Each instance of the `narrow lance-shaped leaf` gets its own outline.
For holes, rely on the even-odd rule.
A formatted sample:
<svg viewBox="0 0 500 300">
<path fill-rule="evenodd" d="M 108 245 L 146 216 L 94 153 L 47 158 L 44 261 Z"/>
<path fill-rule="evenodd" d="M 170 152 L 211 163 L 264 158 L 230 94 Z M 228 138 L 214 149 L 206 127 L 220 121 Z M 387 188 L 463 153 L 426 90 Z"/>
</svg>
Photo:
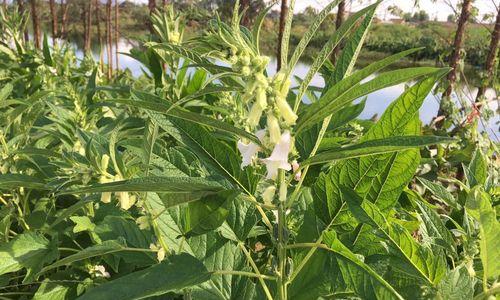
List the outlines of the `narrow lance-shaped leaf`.
<svg viewBox="0 0 500 300">
<path fill-rule="evenodd" d="M 218 182 L 203 178 L 195 177 L 144 177 L 101 184 L 97 184 L 75 189 L 64 190 L 60 194 L 104 193 L 102 192 L 156 192 L 171 194 L 176 196 L 168 198 L 172 199 L 167 206 L 173 206 L 193 201 L 205 196 L 214 194 L 224 189 Z"/>
<path fill-rule="evenodd" d="M 456 140 L 448 137 L 430 136 L 400 136 L 398 137 L 391 137 L 387 138 L 370 140 L 356 144 L 331 149 L 314 156 L 305 160 L 301 165 L 302 166 L 324 163 L 338 160 L 371 155 L 400 151 L 417 147 L 421 147 L 436 144 L 450 143 Z"/>
<path fill-rule="evenodd" d="M 348 33 L 356 24 L 356 22 L 366 14 L 366 18 L 372 18 L 376 8 L 379 3 L 375 3 L 357 12 L 345 22 L 342 25 L 330 38 L 326 44 L 323 47 L 315 59 L 310 67 L 308 72 L 301 83 L 295 101 L 294 110 L 297 110 L 299 105 L 302 98 L 313 77 L 319 70 L 329 56 L 333 50 Z"/>
<path fill-rule="evenodd" d="M 304 33 L 299 43 L 295 49 L 289 63 L 289 67 L 288 74 L 294 69 L 296 64 L 299 60 L 302 54 L 324 20 L 330 13 L 331 10 L 337 6 L 340 0 L 335 0 L 330 3 L 320 12 L 316 15 L 314 21 L 308 26 L 308 30 Z"/>
<path fill-rule="evenodd" d="M 429 67 L 417 67 L 385 72 L 379 75 L 373 79 L 363 84 L 358 84 L 337 97 L 333 98 L 331 93 L 329 96 L 328 93 L 317 102 L 313 104 L 307 109 L 303 115 L 299 116 L 297 124 L 297 132 L 312 126 L 329 115 L 333 115 L 354 100 L 378 90 L 412 80 L 419 77 L 432 74 L 436 77 L 441 77 L 441 74 L 447 73 L 449 69 L 445 68 L 441 69 Z M 311 107 L 317 105 L 313 108 Z"/>
<path fill-rule="evenodd" d="M 115 99 L 112 101 L 138 107 L 161 113 L 167 114 L 170 116 L 182 119 L 202 125 L 237 135 L 238 136 L 250 139 L 256 143 L 260 144 L 259 139 L 254 135 L 250 133 L 229 124 L 201 114 L 188 111 L 178 107 L 172 107 L 173 105 L 165 100 L 153 95 L 147 93 L 136 91 L 131 91 L 131 94 L 138 100 L 120 99 Z"/>
</svg>

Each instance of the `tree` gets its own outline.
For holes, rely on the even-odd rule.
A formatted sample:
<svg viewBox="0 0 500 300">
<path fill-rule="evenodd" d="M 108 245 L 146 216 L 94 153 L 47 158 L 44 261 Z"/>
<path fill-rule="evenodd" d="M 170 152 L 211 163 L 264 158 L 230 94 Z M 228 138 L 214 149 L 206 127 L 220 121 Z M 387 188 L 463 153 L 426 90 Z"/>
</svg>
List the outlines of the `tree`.
<svg viewBox="0 0 500 300">
<path fill-rule="evenodd" d="M 92 8 L 92 1 L 88 1 L 87 3 L 83 3 L 83 14 L 82 14 L 84 21 L 84 53 L 88 55 L 91 51 L 91 30 L 92 20 L 91 16 Z"/>
<path fill-rule="evenodd" d="M 446 117 L 443 105 L 450 97 L 457 77 L 457 68 L 461 59 L 461 51 L 463 43 L 463 39 L 467 22 L 470 16 L 472 4 L 472 0 L 464 0 L 458 23 L 453 46 L 453 51 L 451 56 L 449 65 L 451 69 L 447 76 L 448 86 L 442 96 L 442 100 L 438 112 L 438 116 L 444 116 Z M 443 122 L 440 121 L 435 123 L 438 128 L 442 127 Z"/>
<path fill-rule="evenodd" d="M 241 0 L 240 3 L 240 9 L 244 14 L 241 20 L 241 25 L 242 25 L 248 28 L 250 25 L 250 15 L 249 17 L 250 0 Z"/>
<path fill-rule="evenodd" d="M 56 39 L 58 35 L 57 36 L 58 27 L 57 12 L 55 6 L 55 0 L 49 0 L 49 4 L 51 17 L 51 27 L 52 31 L 53 45 L 57 44 L 56 43 Z"/>
<path fill-rule="evenodd" d="M 339 2 L 338 6 L 336 19 L 335 26 L 337 30 L 338 30 L 344 21 L 346 8 L 346 1 L 344 0 Z M 332 59 L 334 65 L 336 60 L 340 54 L 341 48 L 342 48 L 340 44 L 335 47 L 335 48 L 333 52 Z"/>
<path fill-rule="evenodd" d="M 491 39 L 489 47 L 489 51 L 486 59 L 485 68 L 486 77 L 480 86 L 476 98 L 476 102 L 479 102 L 483 96 L 485 92 L 487 87 L 491 85 L 492 80 L 495 78 L 494 75 L 496 73 L 498 64 L 498 52 L 500 40 L 500 9 L 497 13 L 496 21 L 494 29 L 491 35 Z"/>
<path fill-rule="evenodd" d="M 155 12 L 156 8 L 156 1 L 154 0 L 148 0 L 148 5 L 150 16 Z M 147 27 L 150 29 L 151 34 L 154 34 L 154 29 L 150 20 L 148 19 L 146 22 Z"/>
<path fill-rule="evenodd" d="M 66 38 L 67 34 L 67 23 L 68 17 L 69 1 L 71 0 L 61 0 L 62 17 L 61 22 L 61 28 L 60 35 L 62 38 Z"/>
<path fill-rule="evenodd" d="M 101 30 L 100 21 L 101 21 L 100 14 L 100 0 L 95 0 L 95 15 L 97 31 L 97 38 L 99 45 L 99 49 L 100 65 L 102 69 L 104 65 L 103 52 L 103 43 Z"/>
<path fill-rule="evenodd" d="M 112 48 L 112 42 L 111 21 L 112 0 L 107 0 L 106 7 L 106 33 L 107 47 L 106 45 L 107 51 L 108 74 L 108 78 L 109 80 L 112 76 L 113 65 Z"/>
<path fill-rule="evenodd" d="M 453 14 L 449 14 L 447 17 L 447 22 L 454 23 L 456 22 L 456 16 Z"/>
<path fill-rule="evenodd" d="M 33 31 L 34 43 L 36 48 L 40 48 L 41 46 L 41 39 L 40 22 L 38 13 L 37 2 L 36 0 L 30 0 L 31 10 L 32 23 L 33 27 Z"/>
<path fill-rule="evenodd" d="M 24 0 L 17 0 L 18 7 L 18 11 L 21 15 L 25 14 L 25 11 Z M 29 39 L 29 37 L 27 29 L 25 27 L 24 34 L 24 40 L 26 43 Z"/>
<path fill-rule="evenodd" d="M 281 46 L 285 27 L 286 18 L 288 14 L 288 7 L 287 0 L 281 0 L 281 6 L 280 15 L 279 26 L 278 39 L 277 60 L 277 70 L 278 72 L 281 68 L 281 59 L 282 59 L 281 55 L 282 45 Z"/>
<path fill-rule="evenodd" d="M 115 0 L 115 7 L 114 13 L 115 13 L 114 17 L 115 23 L 114 33 L 115 43 L 115 55 L 116 69 L 119 69 L 119 49 L 118 45 L 119 43 L 119 5 L 118 0 Z"/>
</svg>

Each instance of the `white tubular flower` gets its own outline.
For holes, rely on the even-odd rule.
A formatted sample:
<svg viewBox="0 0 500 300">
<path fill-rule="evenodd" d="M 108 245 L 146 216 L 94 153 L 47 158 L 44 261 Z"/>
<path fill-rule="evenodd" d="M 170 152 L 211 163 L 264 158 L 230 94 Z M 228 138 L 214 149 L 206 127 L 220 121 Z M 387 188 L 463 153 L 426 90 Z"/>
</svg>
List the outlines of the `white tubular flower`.
<svg viewBox="0 0 500 300">
<path fill-rule="evenodd" d="M 285 121 L 286 124 L 290 126 L 295 124 L 296 121 L 298 117 L 293 111 L 287 102 L 285 98 L 280 96 L 281 97 L 276 97 L 276 103 L 281 114 L 281 115 Z"/>
<path fill-rule="evenodd" d="M 95 275 L 97 277 L 109 278 L 110 276 L 110 274 L 106 271 L 104 266 L 100 265 L 97 265 L 92 268 L 91 273 Z"/>
<path fill-rule="evenodd" d="M 260 149 L 259 145 L 256 144 L 252 142 L 246 143 L 245 143 L 240 139 L 237 144 L 237 147 L 240 152 L 242 156 L 242 160 L 241 167 L 242 168 L 251 164 L 253 159 L 256 155 Z M 256 134 L 257 138 L 261 141 L 263 141 L 265 134 L 265 130 L 260 130 L 256 132 Z"/>
<path fill-rule="evenodd" d="M 270 137 L 270 140 L 272 144 L 277 144 L 279 141 L 281 137 L 281 131 L 278 120 L 274 115 L 272 111 L 267 114 L 267 125 Z"/>
<path fill-rule="evenodd" d="M 281 136 L 280 140 L 275 146 L 270 156 L 271 157 L 266 158 L 262 160 L 266 166 L 267 170 L 267 174 L 266 178 L 275 180 L 278 172 L 278 169 L 282 169 L 287 171 L 291 170 L 291 166 L 288 162 L 288 156 L 290 151 L 291 145 L 291 137 L 289 131 L 285 131 Z"/>
</svg>

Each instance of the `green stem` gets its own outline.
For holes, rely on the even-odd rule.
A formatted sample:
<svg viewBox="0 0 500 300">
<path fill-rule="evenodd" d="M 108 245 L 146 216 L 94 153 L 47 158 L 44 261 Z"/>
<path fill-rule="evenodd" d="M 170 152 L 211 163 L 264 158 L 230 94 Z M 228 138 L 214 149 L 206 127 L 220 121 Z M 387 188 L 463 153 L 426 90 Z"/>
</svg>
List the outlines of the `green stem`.
<svg viewBox="0 0 500 300">
<path fill-rule="evenodd" d="M 284 170 L 279 170 L 278 176 L 279 186 L 279 195 L 278 218 L 278 242 L 277 246 L 278 262 L 278 274 L 279 272 L 278 281 L 278 294 L 280 300 L 287 300 L 287 290 L 286 285 L 287 281 L 286 270 L 287 257 L 286 252 L 287 243 L 284 235 L 286 228 L 286 207 L 287 185 Z"/>
<path fill-rule="evenodd" d="M 220 270 L 213 271 L 214 276 L 215 275 L 233 275 L 250 277 L 257 278 L 261 278 L 267 280 L 276 280 L 276 277 L 262 274 L 258 274 L 250 272 L 240 271 Z"/>
<path fill-rule="evenodd" d="M 260 276 L 262 275 L 259 270 L 257 266 L 251 256 L 251 255 L 246 248 L 244 244 L 240 243 L 238 244 L 240 248 L 244 253 L 246 257 L 253 269 L 256 274 Z M 269 300 L 273 300 L 273 298 L 264 280 L 265 279 L 261 277 L 257 277 L 268 299 Z"/>
<path fill-rule="evenodd" d="M 330 115 L 323 120 L 323 123 L 317 138 L 314 146 L 311 152 L 309 157 L 311 157 L 315 155 L 321 143 L 323 137 L 326 132 L 327 129 L 331 120 L 332 116 Z M 301 187 L 306 176 L 308 172 L 309 166 L 307 166 L 303 169 L 301 177 L 293 192 L 288 201 L 286 207 L 291 207 L 293 203 L 298 197 L 300 190 Z"/>
</svg>

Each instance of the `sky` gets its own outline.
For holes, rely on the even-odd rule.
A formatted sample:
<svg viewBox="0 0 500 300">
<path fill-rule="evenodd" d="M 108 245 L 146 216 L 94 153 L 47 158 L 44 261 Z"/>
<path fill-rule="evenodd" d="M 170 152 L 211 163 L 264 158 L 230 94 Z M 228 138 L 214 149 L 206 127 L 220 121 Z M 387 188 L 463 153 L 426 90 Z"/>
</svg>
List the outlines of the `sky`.
<svg viewBox="0 0 500 300">
<path fill-rule="evenodd" d="M 387 8 L 390 6 L 395 5 L 402 9 L 405 12 L 412 12 L 420 10 L 425 10 L 429 15 L 431 19 L 438 18 L 438 20 L 445 21 L 448 15 L 452 14 L 454 12 L 447 3 L 451 4 L 456 8 L 458 3 L 462 1 L 456 0 L 436 0 L 435 3 L 431 0 L 419 0 L 419 7 L 414 7 L 414 0 L 385 0 L 378 9 L 377 16 L 382 19 L 394 17 L 387 12 Z M 473 5 L 479 9 L 479 14 L 481 16 L 487 13 L 495 13 L 496 11 L 495 5 L 500 6 L 500 0 L 475 0 Z M 300 11 L 308 6 L 312 6 L 316 8 L 321 8 L 332 0 L 296 0 L 296 10 Z M 362 1 L 358 0 L 352 0 L 351 9 L 356 11 L 370 3 L 374 3 L 376 0 L 366 0 Z"/>
<path fill-rule="evenodd" d="M 420 8 L 414 8 L 414 0 L 385 0 L 378 9 L 377 16 L 382 19 L 394 17 L 387 13 L 387 7 L 394 5 L 399 7 L 406 12 L 413 12 L 422 9 L 426 11 L 433 20 L 436 16 L 440 21 L 445 21 L 448 15 L 453 13 L 453 11 L 446 3 L 450 3 L 456 7 L 460 0 L 436 0 L 436 4 L 431 1 L 433 0 L 419 0 L 420 4 Z M 500 0 L 475 0 L 474 4 L 479 10 L 480 17 L 481 16 L 487 13 L 492 13 L 496 12 L 495 5 L 500 7 Z M 295 12 L 299 12 L 310 6 L 320 9 L 332 0 L 296 0 Z M 371 2 L 372 4 L 376 0 L 348 0 L 348 2 L 352 2 L 352 10 L 355 11 Z M 147 3 L 147 0 L 133 0 L 134 2 Z"/>
</svg>

